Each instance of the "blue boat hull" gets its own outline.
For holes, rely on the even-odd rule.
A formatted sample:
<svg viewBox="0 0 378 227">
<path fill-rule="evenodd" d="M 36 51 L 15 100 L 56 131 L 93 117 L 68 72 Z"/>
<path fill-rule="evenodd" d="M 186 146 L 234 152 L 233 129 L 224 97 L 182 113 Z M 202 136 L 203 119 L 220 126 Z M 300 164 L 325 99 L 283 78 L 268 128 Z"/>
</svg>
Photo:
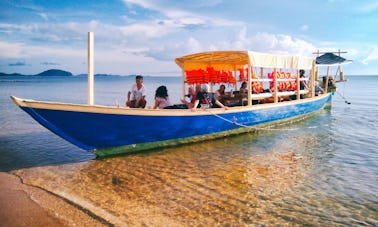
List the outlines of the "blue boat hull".
<svg viewBox="0 0 378 227">
<path fill-rule="evenodd" d="M 28 100 L 21 100 L 24 104 L 18 104 L 20 107 L 42 125 L 59 136 L 85 150 L 98 150 L 121 147 L 116 153 L 121 153 L 127 146 L 129 151 L 136 150 L 141 145 L 151 144 L 160 146 L 168 141 L 188 141 L 187 138 L 197 138 L 201 137 L 206 138 L 206 135 L 215 135 L 226 132 L 232 132 L 240 129 L 297 117 L 313 112 L 322 108 L 331 101 L 331 95 L 329 94 L 320 97 L 312 98 L 305 101 L 296 101 L 273 104 L 255 105 L 260 108 L 247 108 L 242 107 L 235 110 L 222 111 L 218 109 L 198 110 L 200 114 L 190 113 L 190 110 L 166 110 L 156 111 L 152 114 L 144 114 L 139 111 L 136 115 L 130 111 L 122 114 L 114 111 L 86 111 L 86 107 L 81 110 L 61 110 L 64 108 L 40 107 L 27 104 Z M 177 114 L 180 111 L 186 114 Z M 172 111 L 176 114 L 168 114 Z M 43 106 L 42 102 L 37 103 Z"/>
</svg>

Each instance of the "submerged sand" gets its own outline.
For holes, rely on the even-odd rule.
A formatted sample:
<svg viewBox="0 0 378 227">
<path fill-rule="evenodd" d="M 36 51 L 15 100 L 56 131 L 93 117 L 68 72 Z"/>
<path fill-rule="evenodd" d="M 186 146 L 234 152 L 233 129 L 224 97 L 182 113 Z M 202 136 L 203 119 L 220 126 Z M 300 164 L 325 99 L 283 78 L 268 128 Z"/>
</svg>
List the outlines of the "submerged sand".
<svg viewBox="0 0 378 227">
<path fill-rule="evenodd" d="M 85 211 L 71 204 L 67 201 L 44 190 L 39 188 L 23 184 L 20 178 L 14 175 L 0 171 L 0 218 L 2 226 L 108 226 L 109 224 L 98 218 L 86 213 Z"/>
</svg>

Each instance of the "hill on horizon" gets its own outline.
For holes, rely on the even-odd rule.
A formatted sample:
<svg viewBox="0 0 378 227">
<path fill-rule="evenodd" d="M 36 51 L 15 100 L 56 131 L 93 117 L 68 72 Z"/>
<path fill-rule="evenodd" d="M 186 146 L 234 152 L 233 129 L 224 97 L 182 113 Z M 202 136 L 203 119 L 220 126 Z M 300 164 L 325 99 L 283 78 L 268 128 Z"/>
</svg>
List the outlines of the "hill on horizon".
<svg viewBox="0 0 378 227">
<path fill-rule="evenodd" d="M 40 76 L 44 77 L 57 76 L 63 77 L 68 76 L 87 76 L 87 74 L 86 73 L 75 75 L 74 75 L 70 72 L 62 70 L 56 69 L 51 69 L 47 70 L 37 74 L 29 74 L 29 75 L 17 73 L 4 73 L 0 72 L 0 76 Z M 120 76 L 122 75 L 106 74 L 100 73 L 101 74 L 96 74 L 93 76 Z M 129 76 L 136 76 L 134 75 L 126 75 Z"/>
<path fill-rule="evenodd" d="M 72 76 L 74 75 L 70 72 L 62 70 L 56 69 L 51 69 L 44 71 L 40 73 L 32 75 L 28 75 L 17 73 L 10 73 L 12 74 L 4 73 L 0 72 L 0 76 Z"/>
<path fill-rule="evenodd" d="M 56 69 L 49 69 L 51 70 L 47 70 L 42 72 L 38 74 L 33 75 L 35 76 L 72 76 L 74 75 L 70 72 L 62 70 Z"/>
</svg>

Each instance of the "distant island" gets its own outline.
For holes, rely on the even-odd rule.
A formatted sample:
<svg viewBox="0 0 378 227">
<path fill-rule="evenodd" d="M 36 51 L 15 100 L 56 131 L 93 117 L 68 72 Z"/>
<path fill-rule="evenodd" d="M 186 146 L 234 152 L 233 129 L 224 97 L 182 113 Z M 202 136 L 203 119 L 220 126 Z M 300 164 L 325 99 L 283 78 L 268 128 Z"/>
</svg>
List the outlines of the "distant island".
<svg viewBox="0 0 378 227">
<path fill-rule="evenodd" d="M 27 75 L 16 73 L 9 74 L 0 72 L 0 76 L 41 76 L 45 77 L 49 76 L 73 76 L 73 74 L 67 71 L 55 69 L 51 69 L 42 72 L 38 74 L 32 75 Z"/>
<path fill-rule="evenodd" d="M 72 76 L 74 75 L 70 72 L 65 71 L 56 69 L 50 69 L 35 75 L 33 76 Z"/>
<path fill-rule="evenodd" d="M 82 74 L 74 75 L 70 72 L 62 70 L 56 69 L 50 69 L 40 73 L 32 75 L 18 74 L 20 73 L 13 73 L 9 74 L 0 72 L 0 77 L 3 76 L 31 76 L 31 77 L 35 76 L 48 77 L 52 77 L 56 76 L 61 77 L 80 76 L 87 76 L 87 74 Z M 101 76 L 120 76 L 122 75 L 104 74 L 95 74 L 94 76 L 98 77 Z M 133 77 L 136 75 L 128 75 L 127 76 Z"/>
</svg>

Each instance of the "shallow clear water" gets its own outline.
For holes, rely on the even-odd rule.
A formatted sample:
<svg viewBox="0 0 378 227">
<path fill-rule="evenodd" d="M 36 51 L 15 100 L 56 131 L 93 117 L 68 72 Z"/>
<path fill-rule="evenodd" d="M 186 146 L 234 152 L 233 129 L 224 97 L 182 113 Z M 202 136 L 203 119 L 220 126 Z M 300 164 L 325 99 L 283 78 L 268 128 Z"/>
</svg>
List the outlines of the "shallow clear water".
<svg viewBox="0 0 378 227">
<path fill-rule="evenodd" d="M 333 100 L 333 107 L 329 110 L 323 110 L 313 117 L 293 124 L 281 126 L 278 130 L 264 131 L 179 147 L 155 150 L 138 154 L 98 160 L 94 160 L 94 156 L 66 142 L 40 126 L 10 101 L 9 94 L 31 99 L 86 103 L 86 78 L 0 78 L 1 129 L 0 134 L 0 170 L 15 173 L 26 183 L 38 186 L 66 198 L 117 225 L 233 225 L 240 226 L 257 224 L 278 225 L 288 224 L 329 226 L 334 225 L 378 225 L 378 149 L 377 136 L 378 102 L 377 96 L 378 77 L 361 77 L 353 76 L 346 85 L 341 84 Z M 95 93 L 95 103 L 114 105 L 123 103 L 126 92 L 133 80 L 129 78 L 96 78 Z M 180 78 L 145 78 L 150 105 L 156 88 L 162 84 L 167 85 L 172 101 L 176 102 L 181 93 Z M 351 104 L 347 104 L 341 95 L 345 96 Z"/>
</svg>

